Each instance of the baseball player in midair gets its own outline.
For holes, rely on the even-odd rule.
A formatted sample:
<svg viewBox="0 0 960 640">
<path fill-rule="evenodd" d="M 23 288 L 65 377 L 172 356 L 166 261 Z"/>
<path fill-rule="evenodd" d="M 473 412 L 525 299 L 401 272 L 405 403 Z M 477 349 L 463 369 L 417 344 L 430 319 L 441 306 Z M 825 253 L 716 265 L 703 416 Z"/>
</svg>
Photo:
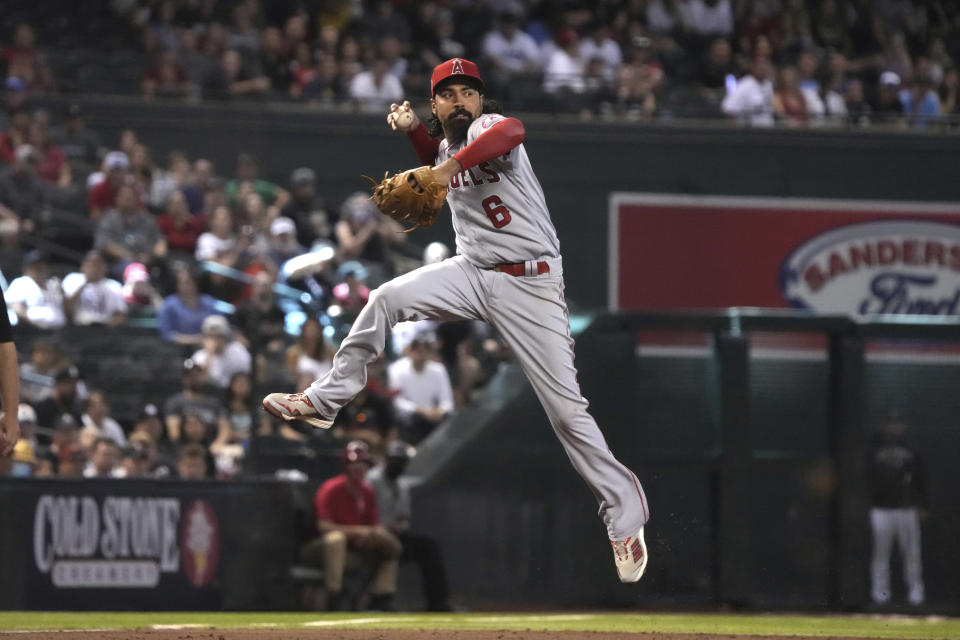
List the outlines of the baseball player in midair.
<svg viewBox="0 0 960 640">
<path fill-rule="evenodd" d="M 475 63 L 455 58 L 439 64 L 431 74 L 431 110 L 442 130 L 443 139 L 432 137 L 407 104 L 391 105 L 387 120 L 394 129 L 404 131 L 419 157 L 441 184 L 447 186 L 458 255 L 398 277 L 374 291 L 338 350 L 331 371 L 298 394 L 271 393 L 263 399 L 263 407 L 274 416 L 287 420 L 301 420 L 319 428 L 330 428 L 338 411 L 365 387 L 367 366 L 381 355 L 390 328 L 399 321 L 422 320 L 483 319 L 492 325 L 517 356 L 572 464 L 596 497 L 613 549 L 617 571 L 622 582 L 635 582 L 643 575 L 648 561 L 643 530 L 650 513 L 638 478 L 612 455 L 579 390 L 564 293 L 560 247 L 540 185 L 524 148 L 525 128 L 518 119 L 484 111 L 483 83 Z"/>
</svg>

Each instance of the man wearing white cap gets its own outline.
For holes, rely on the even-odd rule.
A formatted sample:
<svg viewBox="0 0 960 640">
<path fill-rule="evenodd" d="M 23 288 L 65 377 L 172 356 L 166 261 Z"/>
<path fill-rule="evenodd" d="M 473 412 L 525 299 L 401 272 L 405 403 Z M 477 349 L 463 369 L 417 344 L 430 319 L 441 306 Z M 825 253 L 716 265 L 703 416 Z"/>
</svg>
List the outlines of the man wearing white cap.
<svg viewBox="0 0 960 640">
<path fill-rule="evenodd" d="M 297 226 L 291 218 L 282 216 L 273 220 L 270 226 L 270 248 L 267 253 L 269 258 L 279 267 L 287 260 L 306 253 L 306 249 L 297 241 Z"/>
<path fill-rule="evenodd" d="M 904 115 L 903 105 L 900 97 L 901 87 L 901 78 L 896 72 L 886 71 L 880 74 L 875 100 L 873 106 L 873 120 L 877 123 L 895 123 L 901 121 Z"/>
<path fill-rule="evenodd" d="M 232 332 L 226 317 L 218 315 L 207 316 L 202 325 L 202 348 L 194 353 L 191 357 L 195 364 L 202 368 L 206 373 L 209 382 L 222 389 L 227 388 L 233 375 L 240 372 L 250 373 L 251 369 L 251 356 L 245 347 L 237 341 L 232 339 Z"/>
<path fill-rule="evenodd" d="M 89 193 L 88 204 L 90 218 L 94 220 L 99 219 L 104 213 L 115 205 L 117 190 L 126 180 L 128 176 L 129 162 L 128 156 L 123 151 L 112 151 L 106 155 L 103 165 L 103 180 L 92 186 Z"/>
</svg>

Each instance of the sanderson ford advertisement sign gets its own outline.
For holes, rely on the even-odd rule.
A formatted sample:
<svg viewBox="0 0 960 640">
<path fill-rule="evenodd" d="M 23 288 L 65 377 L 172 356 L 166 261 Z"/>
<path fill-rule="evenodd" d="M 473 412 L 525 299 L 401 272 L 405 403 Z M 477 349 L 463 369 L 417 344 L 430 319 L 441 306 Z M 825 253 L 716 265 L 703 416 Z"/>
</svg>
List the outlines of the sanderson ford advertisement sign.
<svg viewBox="0 0 960 640">
<path fill-rule="evenodd" d="M 19 504 L 28 508 L 24 531 L 29 537 L 29 553 L 23 558 L 27 606 L 31 608 L 198 608 L 219 603 L 221 551 L 221 521 L 211 501 L 189 490 L 188 483 L 156 483 L 150 486 L 150 495 L 123 495 L 138 490 L 122 481 L 104 481 L 95 483 L 77 483 L 65 491 L 61 482 L 48 487 L 39 483 L 40 492 Z"/>
<path fill-rule="evenodd" d="M 960 225 L 920 221 L 878 221 L 849 225 L 815 236 L 800 246 L 785 260 L 782 270 L 781 289 L 787 301 L 795 306 L 819 311 L 854 315 L 891 314 L 960 315 Z"/>
<path fill-rule="evenodd" d="M 723 308 L 732 306 L 793 307 L 860 318 L 876 314 L 960 315 L 960 203 L 933 203 L 852 201 L 618 193 L 611 196 L 609 218 L 609 300 L 611 309 Z"/>
</svg>

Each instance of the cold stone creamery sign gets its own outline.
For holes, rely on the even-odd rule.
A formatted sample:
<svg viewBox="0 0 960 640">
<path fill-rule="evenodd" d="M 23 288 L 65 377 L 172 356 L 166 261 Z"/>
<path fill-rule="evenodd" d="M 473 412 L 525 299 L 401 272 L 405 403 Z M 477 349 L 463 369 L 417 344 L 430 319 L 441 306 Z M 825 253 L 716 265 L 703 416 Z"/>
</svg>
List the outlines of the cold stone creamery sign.
<svg viewBox="0 0 960 640">
<path fill-rule="evenodd" d="M 184 510 L 178 498 L 113 496 L 104 497 L 101 502 L 90 496 L 42 495 L 37 502 L 34 516 L 33 539 L 34 564 L 40 573 L 49 575 L 53 586 L 60 588 L 153 588 L 159 584 L 163 576 L 183 571 L 191 584 L 200 588 L 210 582 L 215 572 L 219 548 L 219 528 L 215 514 L 204 500 L 194 500 Z"/>
<path fill-rule="evenodd" d="M 960 226 L 920 221 L 883 221 L 850 225 L 816 236 L 799 247 L 784 263 L 782 271 L 783 296 L 794 305 L 830 313 L 843 313 L 851 315 L 897 314 L 955 315 L 960 313 Z"/>
</svg>

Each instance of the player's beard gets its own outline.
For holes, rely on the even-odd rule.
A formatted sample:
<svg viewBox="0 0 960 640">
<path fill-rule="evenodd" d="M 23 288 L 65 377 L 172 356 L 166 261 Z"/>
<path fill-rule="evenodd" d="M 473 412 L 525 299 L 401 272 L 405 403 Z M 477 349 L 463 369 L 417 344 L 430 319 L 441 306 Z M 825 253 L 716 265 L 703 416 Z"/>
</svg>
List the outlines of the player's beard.
<svg viewBox="0 0 960 640">
<path fill-rule="evenodd" d="M 468 130 L 475 117 L 465 109 L 456 109 L 448 115 L 443 125 L 445 137 L 449 140 L 451 145 L 455 145 L 460 143 L 466 138 Z M 465 115 L 467 118 L 459 118 L 460 115 Z"/>
</svg>

